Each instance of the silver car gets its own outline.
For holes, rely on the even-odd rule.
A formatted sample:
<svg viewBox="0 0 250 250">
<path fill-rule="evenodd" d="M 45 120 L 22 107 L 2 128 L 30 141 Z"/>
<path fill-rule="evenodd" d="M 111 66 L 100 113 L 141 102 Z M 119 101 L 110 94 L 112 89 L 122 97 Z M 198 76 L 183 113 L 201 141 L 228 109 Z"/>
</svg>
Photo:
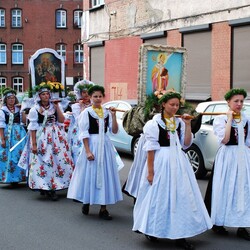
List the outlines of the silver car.
<svg viewBox="0 0 250 250">
<path fill-rule="evenodd" d="M 193 143 L 186 151 L 196 176 L 198 179 L 205 177 L 208 171 L 211 171 L 217 150 L 219 146 L 216 138 L 213 132 L 213 121 L 215 117 L 214 115 L 203 115 L 202 118 L 201 126 L 199 130 L 195 135 Z M 197 113 L 207 112 L 228 112 L 228 106 L 226 101 L 211 101 L 210 102 L 206 102 L 200 103 L 196 108 Z M 250 101 L 245 100 L 243 111 L 247 114 L 250 116 Z"/>
</svg>

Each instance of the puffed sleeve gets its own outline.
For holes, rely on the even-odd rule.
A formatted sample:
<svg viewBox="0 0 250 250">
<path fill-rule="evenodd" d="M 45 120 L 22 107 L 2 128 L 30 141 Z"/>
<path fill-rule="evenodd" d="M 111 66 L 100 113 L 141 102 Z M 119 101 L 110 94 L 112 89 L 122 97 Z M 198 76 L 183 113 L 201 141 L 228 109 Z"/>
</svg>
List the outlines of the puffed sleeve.
<svg viewBox="0 0 250 250">
<path fill-rule="evenodd" d="M 79 135 L 78 139 L 81 140 L 85 138 L 89 138 L 90 137 L 89 132 L 89 123 L 88 110 L 85 109 L 80 115 L 78 119 Z"/>
<path fill-rule="evenodd" d="M 71 108 L 72 108 L 72 112 L 75 119 L 77 119 L 81 112 L 81 109 L 79 104 L 77 103 L 75 104 L 73 104 Z"/>
<path fill-rule="evenodd" d="M 178 118 L 178 122 L 179 122 L 181 126 L 180 133 L 180 143 L 182 147 L 184 150 L 190 147 L 193 141 L 193 133 L 192 136 L 191 141 L 189 145 L 185 145 L 184 143 L 185 137 L 185 131 L 186 125 L 183 121 L 182 119 Z"/>
<path fill-rule="evenodd" d="M 5 114 L 4 114 L 3 110 L 0 110 L 0 128 L 6 128 L 5 118 Z"/>
<path fill-rule="evenodd" d="M 153 120 L 149 120 L 145 125 L 143 129 L 143 132 L 145 136 L 145 143 L 143 147 L 143 150 L 147 151 L 158 150 L 160 149 L 160 145 L 158 141 L 159 137 L 159 130 L 157 122 Z"/>
<path fill-rule="evenodd" d="M 36 108 L 35 109 L 34 107 L 30 109 L 28 116 L 29 124 L 27 128 L 29 130 L 37 130 L 39 129 L 38 118 L 38 114 Z"/>
<path fill-rule="evenodd" d="M 213 130 L 219 144 L 219 145 L 223 144 L 221 143 L 225 136 L 225 130 L 227 118 L 225 115 L 218 115 L 220 116 L 216 116 L 213 123 Z"/>
</svg>

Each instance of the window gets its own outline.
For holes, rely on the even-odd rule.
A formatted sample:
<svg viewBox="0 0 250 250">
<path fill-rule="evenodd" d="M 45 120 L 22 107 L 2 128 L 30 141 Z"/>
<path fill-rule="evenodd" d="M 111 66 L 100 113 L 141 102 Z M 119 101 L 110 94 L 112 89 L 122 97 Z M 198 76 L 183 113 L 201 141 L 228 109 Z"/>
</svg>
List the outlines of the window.
<svg viewBox="0 0 250 250">
<path fill-rule="evenodd" d="M 19 77 L 14 77 L 13 80 L 13 88 L 17 93 L 19 92 L 23 92 L 23 78 Z"/>
<path fill-rule="evenodd" d="M 66 11 L 64 10 L 57 10 L 56 13 L 56 27 L 59 28 L 66 28 L 66 16 L 67 18 Z"/>
<path fill-rule="evenodd" d="M 23 64 L 23 45 L 19 44 L 13 44 L 12 47 L 12 64 Z"/>
<path fill-rule="evenodd" d="M 78 44 L 74 46 L 74 63 L 83 63 L 83 46 L 80 44 Z"/>
<path fill-rule="evenodd" d="M 21 21 L 22 15 L 22 11 L 19 9 L 13 9 L 12 12 L 12 26 L 13 28 L 17 28 L 22 27 L 22 19 Z"/>
<path fill-rule="evenodd" d="M 99 6 L 104 4 L 104 0 L 92 0 L 91 2 L 91 6 L 92 8 L 95 7 Z"/>
<path fill-rule="evenodd" d="M 5 27 L 5 10 L 1 9 L 0 10 L 0 27 Z"/>
<path fill-rule="evenodd" d="M 81 21 L 82 15 L 82 11 L 78 10 L 76 11 L 74 11 L 74 20 L 73 24 L 74 22 L 74 27 L 77 28 L 81 28 Z"/>
<path fill-rule="evenodd" d="M 5 44 L 1 44 L 0 42 L 0 64 L 6 64 L 7 63 L 6 58 L 6 45 Z"/>
<path fill-rule="evenodd" d="M 66 62 L 66 45 L 64 44 L 58 44 L 57 47 L 56 52 L 57 50 L 58 54 L 62 56 L 63 57 L 65 62 Z"/>
<path fill-rule="evenodd" d="M 7 83 L 6 78 L 4 77 L 0 77 L 0 89 L 2 89 L 6 87 Z"/>
</svg>

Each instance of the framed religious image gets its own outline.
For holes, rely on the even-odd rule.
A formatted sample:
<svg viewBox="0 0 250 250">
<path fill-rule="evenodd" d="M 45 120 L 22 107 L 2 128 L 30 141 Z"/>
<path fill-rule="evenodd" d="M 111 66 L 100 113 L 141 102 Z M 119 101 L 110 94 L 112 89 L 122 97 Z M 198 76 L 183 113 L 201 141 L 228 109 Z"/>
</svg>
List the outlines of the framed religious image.
<svg viewBox="0 0 250 250">
<path fill-rule="evenodd" d="M 64 87 L 65 85 L 65 65 L 64 58 L 55 51 L 55 50 L 47 48 L 43 48 L 45 49 L 40 49 L 38 50 L 30 57 L 29 62 L 29 66 L 31 78 L 31 82 L 32 88 L 37 85 L 41 84 L 43 82 L 60 82 Z"/>
<path fill-rule="evenodd" d="M 142 44 L 140 48 L 139 63 L 139 69 L 138 92 L 138 102 L 142 103 L 146 100 L 147 96 L 151 95 L 156 91 L 167 90 L 172 88 L 176 91 L 181 93 L 182 96 L 185 96 L 186 75 L 186 71 L 187 53 L 186 49 L 182 47 L 171 47 L 162 45 Z"/>
</svg>

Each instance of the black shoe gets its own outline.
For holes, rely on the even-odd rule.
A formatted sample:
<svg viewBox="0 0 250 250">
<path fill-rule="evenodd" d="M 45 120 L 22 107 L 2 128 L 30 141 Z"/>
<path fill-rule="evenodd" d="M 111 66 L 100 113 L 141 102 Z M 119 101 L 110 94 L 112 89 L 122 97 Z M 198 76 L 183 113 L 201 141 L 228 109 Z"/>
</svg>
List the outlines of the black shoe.
<svg viewBox="0 0 250 250">
<path fill-rule="evenodd" d="M 238 228 L 237 232 L 237 236 L 246 240 L 250 241 L 250 235 L 248 231 L 246 230 L 248 229 L 242 228 Z"/>
<path fill-rule="evenodd" d="M 145 234 L 146 239 L 150 240 L 148 241 L 154 242 L 158 240 L 158 238 L 153 236 L 147 235 Z"/>
<path fill-rule="evenodd" d="M 44 190 L 40 190 L 40 194 L 41 196 L 45 196 L 46 195 L 46 191 Z"/>
<path fill-rule="evenodd" d="M 89 204 L 83 204 L 82 208 L 82 212 L 84 215 L 88 215 L 89 211 Z"/>
<path fill-rule="evenodd" d="M 182 248 L 186 250 L 194 250 L 195 248 L 192 244 L 186 241 L 187 240 L 183 238 L 181 239 L 177 239 L 175 242 L 176 246 Z"/>
<path fill-rule="evenodd" d="M 106 220 L 112 220 L 112 215 L 111 217 L 109 213 L 106 209 L 102 211 L 100 209 L 99 216 L 100 218 Z"/>
<path fill-rule="evenodd" d="M 228 231 L 222 226 L 216 226 L 215 224 L 212 228 L 213 232 L 217 233 L 215 234 L 224 235 L 228 235 Z"/>
<path fill-rule="evenodd" d="M 57 201 L 58 199 L 58 197 L 55 191 L 51 191 L 50 193 L 49 191 L 49 195 L 52 201 Z"/>
</svg>

